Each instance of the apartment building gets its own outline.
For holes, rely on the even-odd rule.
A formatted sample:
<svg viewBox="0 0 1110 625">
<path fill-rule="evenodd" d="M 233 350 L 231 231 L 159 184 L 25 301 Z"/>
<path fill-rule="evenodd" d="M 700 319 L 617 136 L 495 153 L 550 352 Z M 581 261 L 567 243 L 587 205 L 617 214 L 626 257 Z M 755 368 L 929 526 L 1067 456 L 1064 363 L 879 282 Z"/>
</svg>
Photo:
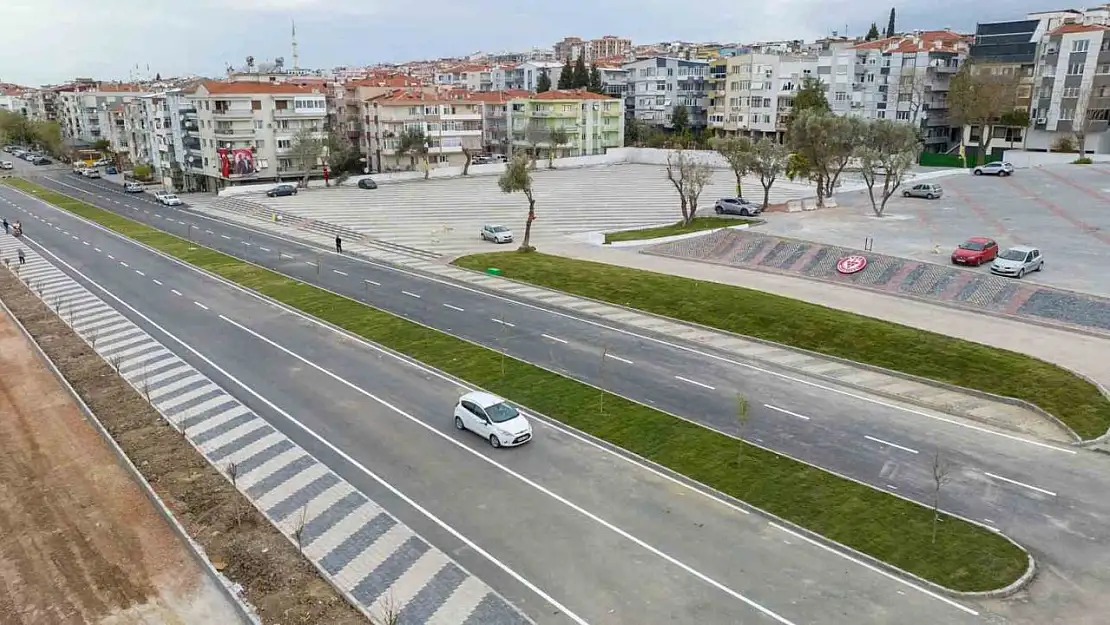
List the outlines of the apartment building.
<svg viewBox="0 0 1110 625">
<path fill-rule="evenodd" d="M 235 183 L 294 178 L 304 174 L 306 167 L 315 168 L 317 164 L 300 163 L 291 150 L 294 138 L 300 131 L 307 131 L 320 140 L 326 139 L 327 104 L 325 94 L 317 87 L 296 84 L 242 81 L 207 81 L 200 84 L 188 97 L 195 112 L 186 109 L 183 123 L 186 129 L 187 153 L 200 154 L 186 159 L 189 173 L 204 176 L 206 189 L 212 191 Z"/>
<path fill-rule="evenodd" d="M 433 85 L 427 84 L 407 75 L 382 73 L 351 81 L 339 81 L 332 88 L 329 100 L 329 127 L 334 131 L 346 133 L 348 138 L 364 158 L 366 163 L 370 162 L 371 143 L 365 133 L 366 119 L 369 114 L 368 102 L 374 98 L 400 89 L 435 94 L 438 89 Z"/>
<path fill-rule="evenodd" d="M 534 141 L 541 153 L 540 158 L 546 158 L 554 151 L 555 157 L 603 154 L 609 148 L 624 146 L 624 109 L 620 99 L 577 89 L 573 90 L 553 90 L 510 101 L 507 110 L 507 122 L 511 135 L 512 150 L 531 149 Z M 567 134 L 568 142 L 553 146 L 548 138 L 551 130 L 559 127 Z"/>
<path fill-rule="evenodd" d="M 21 114 L 26 117 L 30 117 L 30 103 L 29 99 L 30 93 L 26 90 L 18 86 L 4 83 L 0 83 L 0 110 Z"/>
<path fill-rule="evenodd" d="M 632 49 L 632 43 L 630 39 L 610 35 L 606 35 L 598 39 L 584 40 L 578 37 L 567 37 L 553 46 L 554 57 L 562 62 L 569 59 L 572 63 L 582 56 L 588 64 L 599 59 L 614 57 L 622 57 L 630 53 Z"/>
<path fill-rule="evenodd" d="M 58 94 L 56 112 L 64 137 L 91 144 L 102 139 L 108 139 L 108 133 L 114 130 L 101 123 L 106 122 L 116 123 L 108 113 L 120 105 L 133 101 L 146 93 L 140 86 L 123 83 L 99 83 L 85 79 L 79 79 Z"/>
<path fill-rule="evenodd" d="M 1104 14 L 1093 19 L 1088 11 L 1087 20 L 1066 21 L 1048 31 L 1039 43 L 1030 116 L 1032 124 L 1025 142 L 1026 149 L 1049 150 L 1065 137 L 1075 143 L 1074 136 L 1080 132 L 1085 132 L 1084 150 L 1101 154 L 1110 153 L 1110 135 L 1107 131 L 1110 120 L 1110 27 Z M 1102 23 L 1088 23 L 1095 20 Z"/>
<path fill-rule="evenodd" d="M 608 59 L 597 59 L 593 64 L 598 70 L 601 78 L 602 92 L 603 94 L 623 99 L 627 93 L 628 87 L 628 79 L 629 71 L 623 67 L 620 62 Z"/>
<path fill-rule="evenodd" d="M 1042 25 L 1042 19 L 1027 19 L 1023 20 L 978 24 L 968 58 L 973 64 L 971 68 L 975 72 L 986 71 L 1006 75 L 1016 75 L 1019 83 L 1015 108 L 1032 112 L 1033 101 L 1032 97 L 1037 63 L 1038 42 L 1047 32 L 1047 23 Z M 975 158 L 980 150 L 990 154 L 1025 146 L 1025 142 L 1029 129 L 1022 127 L 1010 127 L 998 125 L 984 142 L 980 128 L 970 126 L 958 129 L 969 158 Z"/>
<path fill-rule="evenodd" d="M 515 91 L 484 91 L 468 93 L 465 99 L 482 103 L 482 151 L 487 154 L 499 154 L 508 155 L 511 150 L 507 121 L 508 105 L 511 100 L 528 98 L 531 93 L 521 90 Z"/>
<path fill-rule="evenodd" d="M 483 102 L 406 90 L 397 90 L 388 94 L 380 95 L 369 100 L 365 134 L 369 139 L 370 168 L 375 171 L 419 169 L 422 165 L 416 155 L 400 153 L 402 135 L 407 131 L 421 131 L 429 142 L 429 167 L 461 167 L 465 161 L 464 149 L 476 151 L 481 150 L 483 141 Z"/>
<path fill-rule="evenodd" d="M 648 124 L 670 128 L 674 108 L 679 105 L 687 108 L 689 124 L 692 128 L 703 128 L 707 126 L 707 110 L 709 103 L 709 62 L 702 60 L 690 60 L 672 57 L 650 57 L 623 64 L 622 68 L 627 70 L 626 108 L 630 117 Z"/>
<path fill-rule="evenodd" d="M 556 61 L 528 61 L 509 69 L 505 72 L 503 89 L 512 90 L 518 90 L 535 91 L 541 75 L 547 74 L 553 85 L 557 84 L 559 75 L 564 64 Z"/>
<path fill-rule="evenodd" d="M 793 105 L 793 97 L 806 78 L 816 75 L 818 57 L 768 53 L 747 52 L 712 63 L 712 79 L 713 95 L 709 121 L 710 127 L 725 135 L 738 134 L 755 138 L 768 137 L 781 141 L 785 132 L 789 113 Z"/>
</svg>

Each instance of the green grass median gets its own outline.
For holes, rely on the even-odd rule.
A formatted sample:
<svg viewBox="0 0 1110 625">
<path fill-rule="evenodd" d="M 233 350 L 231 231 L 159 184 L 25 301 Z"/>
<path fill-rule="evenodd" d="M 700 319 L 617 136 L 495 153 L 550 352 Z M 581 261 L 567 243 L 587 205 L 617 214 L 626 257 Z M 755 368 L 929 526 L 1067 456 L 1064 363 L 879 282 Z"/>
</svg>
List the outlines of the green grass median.
<svg viewBox="0 0 1110 625">
<path fill-rule="evenodd" d="M 390 348 L 568 424 L 855 549 L 953 590 L 982 591 L 1004 587 L 1025 573 L 1027 562 L 1024 552 L 994 532 L 958 519 L 943 515 L 934 543 L 932 510 L 736 440 L 637 403 L 606 393 L 601 411 L 601 391 L 562 376 L 407 321 L 393 315 L 253 265 L 22 180 L 13 180 L 9 184 L 133 239 Z"/>
<path fill-rule="evenodd" d="M 697 217 L 687 224 L 679 223 L 656 227 L 607 233 L 605 237 L 605 243 L 610 243 L 628 241 L 646 240 L 717 229 L 751 223 L 751 220 L 726 217 Z"/>
<path fill-rule="evenodd" d="M 1110 429 L 1110 403 L 1093 384 L 1060 367 L 1026 355 L 755 290 L 628 268 L 537 253 L 485 253 L 457 258 L 456 266 L 478 270 L 496 266 L 504 277 L 720 329 L 982 391 L 1029 401 L 1060 419 L 1084 439 L 1096 438 Z"/>
</svg>

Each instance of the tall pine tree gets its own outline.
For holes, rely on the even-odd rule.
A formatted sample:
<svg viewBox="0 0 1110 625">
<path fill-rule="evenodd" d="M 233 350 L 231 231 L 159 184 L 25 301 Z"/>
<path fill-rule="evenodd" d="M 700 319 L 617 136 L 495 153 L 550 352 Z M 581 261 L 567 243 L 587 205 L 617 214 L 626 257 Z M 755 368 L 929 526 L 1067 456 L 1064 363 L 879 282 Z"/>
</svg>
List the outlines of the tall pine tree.
<svg viewBox="0 0 1110 625">
<path fill-rule="evenodd" d="M 540 76 L 538 78 L 536 84 L 536 92 L 539 93 L 550 91 L 552 85 L 548 70 L 541 70 Z"/>
<path fill-rule="evenodd" d="M 879 39 L 880 35 L 879 30 L 878 32 L 877 24 L 873 22 L 868 32 L 865 37 L 865 41 L 873 41 Z"/>
<path fill-rule="evenodd" d="M 589 73 L 585 63 L 583 55 L 579 55 L 575 63 L 573 74 L 572 88 L 576 89 L 589 87 Z"/>
<path fill-rule="evenodd" d="M 600 71 L 596 64 L 592 64 L 590 68 L 588 90 L 594 93 L 601 94 L 604 88 Z"/>
<path fill-rule="evenodd" d="M 895 36 L 895 8 L 891 7 L 888 24 L 886 31 L 885 37 L 889 38 Z"/>
<path fill-rule="evenodd" d="M 568 57 L 560 72 L 557 84 L 557 88 L 561 90 L 573 89 L 574 73 L 574 65 L 570 58 Z"/>
</svg>

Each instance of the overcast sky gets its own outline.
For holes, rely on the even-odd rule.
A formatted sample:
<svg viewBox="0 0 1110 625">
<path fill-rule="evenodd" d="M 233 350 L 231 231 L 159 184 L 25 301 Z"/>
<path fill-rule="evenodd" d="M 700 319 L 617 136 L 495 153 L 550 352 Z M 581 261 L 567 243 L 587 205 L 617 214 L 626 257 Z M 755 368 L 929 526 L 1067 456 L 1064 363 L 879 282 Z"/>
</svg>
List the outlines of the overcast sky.
<svg viewBox="0 0 1110 625">
<path fill-rule="evenodd" d="M 228 62 L 240 66 L 248 54 L 260 61 L 282 56 L 291 67 L 290 23 L 296 21 L 301 67 L 361 66 L 375 63 L 463 55 L 477 51 L 525 50 L 534 46 L 549 47 L 564 36 L 598 37 L 607 34 L 629 37 L 636 43 L 681 40 L 752 41 L 802 38 L 809 40 L 837 31 L 862 35 L 873 21 L 884 29 L 891 5 L 867 0 L 699 0 L 688 5 L 674 0 L 518 0 L 519 8 L 504 0 L 147 0 L 0 0 L 0 81 L 29 85 L 59 83 L 76 76 L 128 80 L 134 67 L 168 76 L 189 73 L 219 75 Z M 950 28 L 972 32 L 977 22 L 1022 19 L 1028 11 L 1059 9 L 1068 6 L 1030 0 L 1002 3 L 939 0 L 896 4 L 899 30 Z"/>
</svg>

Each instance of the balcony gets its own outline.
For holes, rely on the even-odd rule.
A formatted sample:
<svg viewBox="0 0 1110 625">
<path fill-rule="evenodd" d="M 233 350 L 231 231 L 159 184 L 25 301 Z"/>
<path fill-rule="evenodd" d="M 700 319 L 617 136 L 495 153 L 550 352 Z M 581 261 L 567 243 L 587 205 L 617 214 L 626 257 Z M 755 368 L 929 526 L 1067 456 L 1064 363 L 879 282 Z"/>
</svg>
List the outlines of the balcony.
<svg viewBox="0 0 1110 625">
<path fill-rule="evenodd" d="M 322 118 L 326 117 L 326 112 L 323 111 L 307 113 L 309 112 L 298 112 L 290 108 L 284 109 L 274 109 L 272 116 L 275 119 L 317 118 Z"/>
<path fill-rule="evenodd" d="M 253 137 L 255 133 L 254 128 L 216 128 L 213 132 L 218 136 L 241 137 Z"/>
<path fill-rule="evenodd" d="M 446 114 L 440 115 L 439 118 L 444 121 L 480 121 L 482 118 L 482 112 L 475 112 L 473 113 L 468 113 Z"/>
<path fill-rule="evenodd" d="M 955 74 L 959 69 L 959 65 L 945 64 L 937 64 L 935 65 L 930 65 L 929 67 L 938 73 L 945 74 Z"/>
<path fill-rule="evenodd" d="M 221 118 L 251 118 L 254 116 L 254 112 L 250 109 L 226 109 L 214 108 L 212 111 L 213 116 Z"/>
</svg>

